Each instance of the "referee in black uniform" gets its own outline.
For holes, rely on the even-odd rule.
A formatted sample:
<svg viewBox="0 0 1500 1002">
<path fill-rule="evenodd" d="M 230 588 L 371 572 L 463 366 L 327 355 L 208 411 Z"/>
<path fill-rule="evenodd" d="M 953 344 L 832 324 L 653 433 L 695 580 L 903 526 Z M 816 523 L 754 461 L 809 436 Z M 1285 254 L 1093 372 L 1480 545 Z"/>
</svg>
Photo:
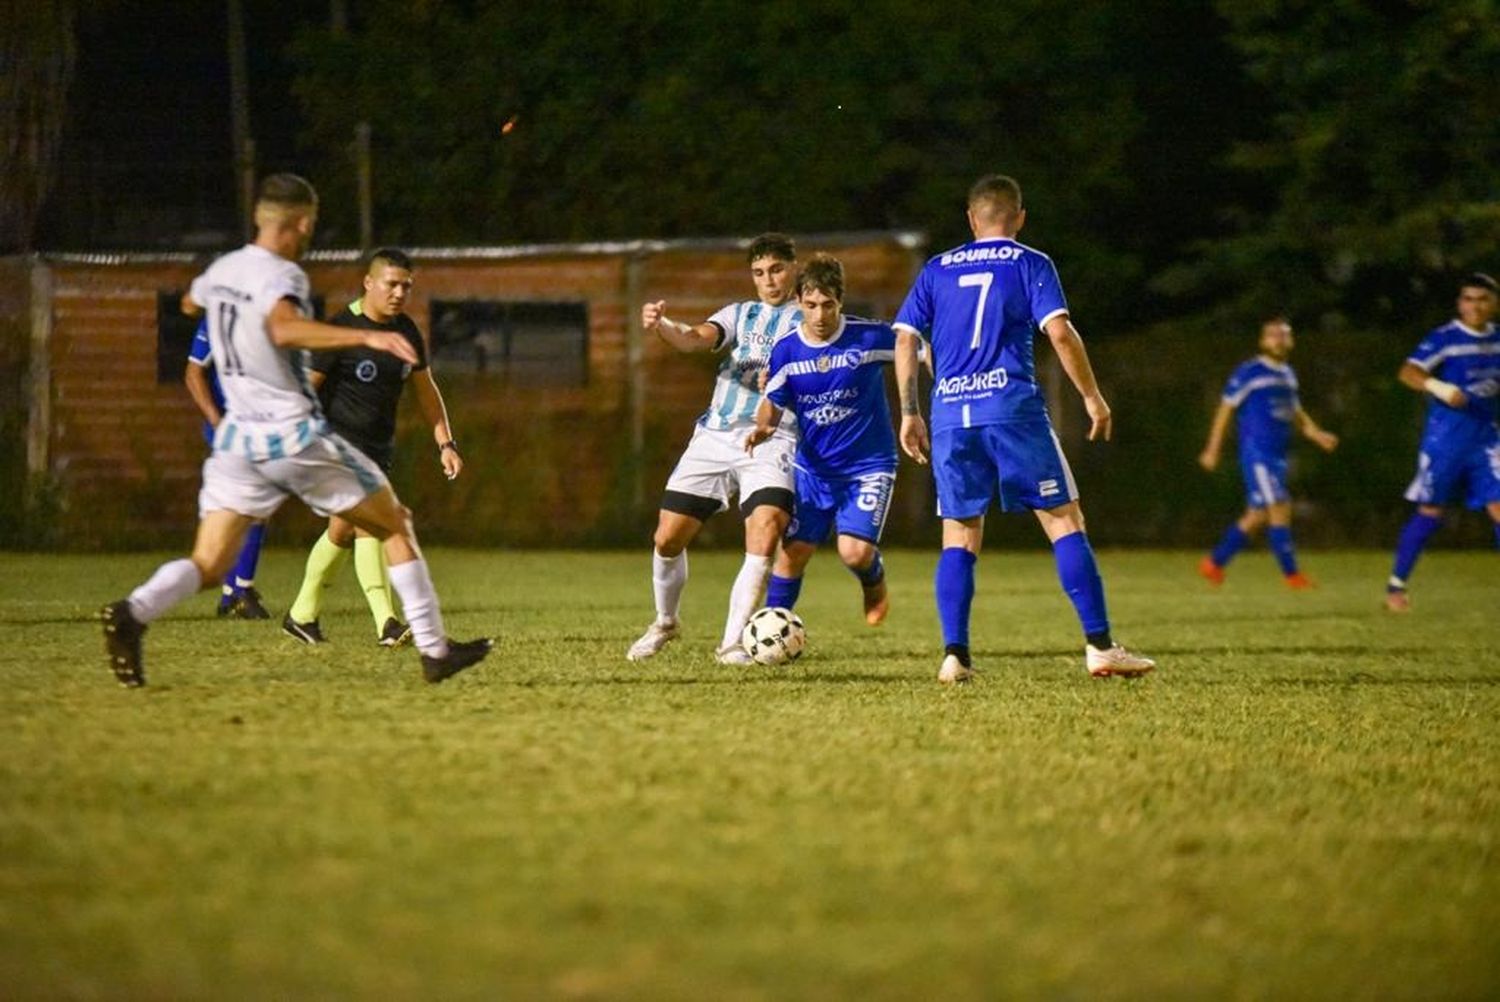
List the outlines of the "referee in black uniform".
<svg viewBox="0 0 1500 1002">
<path fill-rule="evenodd" d="M 324 413 L 334 431 L 369 457 L 389 475 L 393 458 L 398 404 L 407 382 L 411 383 L 426 421 L 431 425 L 439 460 L 449 481 L 455 479 L 464 468 L 441 396 L 430 370 L 425 338 L 404 310 L 413 284 L 413 265 L 409 256 L 397 248 L 381 248 L 372 254 L 363 280 L 364 294 L 329 321 L 336 326 L 400 333 L 410 341 L 419 359 L 413 366 L 393 356 L 363 347 L 314 353 L 309 377 L 320 396 Z M 322 595 L 353 548 L 357 574 L 370 607 L 379 644 L 395 648 L 409 639 L 409 628 L 397 618 L 380 542 L 335 515 L 310 553 L 300 593 L 283 621 L 283 631 L 308 645 L 325 641 L 319 623 Z"/>
</svg>

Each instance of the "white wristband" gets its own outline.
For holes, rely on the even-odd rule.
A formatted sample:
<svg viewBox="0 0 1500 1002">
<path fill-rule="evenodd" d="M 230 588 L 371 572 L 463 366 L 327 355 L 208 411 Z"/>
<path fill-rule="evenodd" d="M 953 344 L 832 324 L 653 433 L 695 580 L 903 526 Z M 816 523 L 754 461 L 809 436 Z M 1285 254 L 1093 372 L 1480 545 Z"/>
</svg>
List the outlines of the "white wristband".
<svg viewBox="0 0 1500 1002">
<path fill-rule="evenodd" d="M 1425 391 L 1450 406 L 1457 406 L 1462 393 L 1461 387 L 1433 377 L 1429 377 L 1424 380 L 1423 386 Z"/>
</svg>

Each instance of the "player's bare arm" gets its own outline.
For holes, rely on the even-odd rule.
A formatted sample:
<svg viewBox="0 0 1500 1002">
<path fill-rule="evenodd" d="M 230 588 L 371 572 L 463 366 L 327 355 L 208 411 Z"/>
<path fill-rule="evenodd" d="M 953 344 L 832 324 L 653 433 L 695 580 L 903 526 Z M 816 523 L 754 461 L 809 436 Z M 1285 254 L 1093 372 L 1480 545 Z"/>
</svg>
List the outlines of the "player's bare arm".
<svg viewBox="0 0 1500 1002">
<path fill-rule="evenodd" d="M 461 473 L 464 464 L 453 434 L 443 399 L 430 368 L 417 373 L 413 383 L 418 403 L 426 421 L 431 426 L 434 440 L 439 452 L 439 459 L 447 479 L 453 480 Z"/>
<path fill-rule="evenodd" d="M 901 414 L 901 422 L 898 438 L 902 449 L 908 457 L 920 464 L 926 464 L 930 445 L 927 427 L 921 412 L 919 394 L 920 340 L 913 332 L 897 328 L 896 333 L 896 347 L 894 363 Z M 930 367 L 931 352 L 926 355 Z"/>
<path fill-rule="evenodd" d="M 185 366 L 184 381 L 188 394 L 210 426 L 217 427 L 223 415 L 214 402 L 205 366 L 191 361 Z"/>
<path fill-rule="evenodd" d="M 1332 452 L 1339 444 L 1338 436 L 1325 430 L 1318 425 L 1306 411 L 1299 406 L 1294 415 L 1294 419 L 1301 434 L 1310 441 L 1326 452 Z"/>
<path fill-rule="evenodd" d="M 1429 394 L 1441 402 L 1456 409 L 1465 407 L 1469 399 L 1460 387 L 1434 377 L 1415 363 L 1406 361 L 1398 372 L 1399 381 L 1418 393 Z"/>
<path fill-rule="evenodd" d="M 185 293 L 182 297 L 180 303 L 181 312 L 188 317 L 196 318 L 204 313 L 204 308 L 194 301 L 191 297 L 191 293 Z"/>
<path fill-rule="evenodd" d="M 642 324 L 645 329 L 654 331 L 665 341 L 679 351 L 694 352 L 712 350 L 720 341 L 721 333 L 717 327 L 709 323 L 690 325 L 665 316 L 665 300 L 643 304 L 642 310 Z"/>
<path fill-rule="evenodd" d="M 1221 401 L 1214 415 L 1206 445 L 1198 458 L 1199 465 L 1204 469 L 1211 472 L 1218 467 L 1228 429 L 1234 413 L 1234 408 L 1228 403 Z"/>
<path fill-rule="evenodd" d="M 783 416 L 783 409 L 775 404 L 768 398 L 762 398 L 755 413 L 755 426 L 747 436 L 745 444 L 745 451 L 752 454 L 755 447 L 770 439 L 779 426 Z"/>
<path fill-rule="evenodd" d="M 267 330 L 274 344 L 282 348 L 304 348 L 312 350 L 330 350 L 359 347 L 364 347 L 391 354 L 412 365 L 419 361 L 414 349 L 404 336 L 394 332 L 361 330 L 339 327 L 304 318 L 289 300 L 281 300 L 271 310 L 267 317 Z"/>
<path fill-rule="evenodd" d="M 1082 397 L 1087 412 L 1091 420 L 1091 427 L 1087 437 L 1089 441 L 1108 441 L 1112 434 L 1112 413 L 1098 386 L 1081 337 L 1066 314 L 1059 314 L 1048 320 L 1045 331 L 1055 350 L 1068 377 Z"/>
</svg>

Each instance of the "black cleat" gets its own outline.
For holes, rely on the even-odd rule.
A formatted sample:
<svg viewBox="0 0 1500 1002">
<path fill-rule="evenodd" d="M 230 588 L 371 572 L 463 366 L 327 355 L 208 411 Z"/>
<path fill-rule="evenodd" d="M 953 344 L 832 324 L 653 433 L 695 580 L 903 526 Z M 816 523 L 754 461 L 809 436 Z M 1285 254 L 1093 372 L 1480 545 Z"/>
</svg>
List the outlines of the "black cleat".
<svg viewBox="0 0 1500 1002">
<path fill-rule="evenodd" d="M 386 620 L 378 639 L 378 644 L 383 647 L 392 649 L 400 647 L 410 641 L 412 635 L 410 626 L 393 617 Z"/>
<path fill-rule="evenodd" d="M 99 616 L 103 623 L 105 648 L 109 658 L 111 671 L 123 687 L 140 687 L 146 685 L 141 654 L 141 640 L 147 628 L 132 617 L 127 600 L 121 600 L 104 606 L 100 611 Z"/>
<path fill-rule="evenodd" d="M 442 657 L 421 656 L 423 675 L 428 683 L 439 683 L 484 659 L 493 648 L 493 641 L 490 637 L 463 642 L 449 641 L 449 653 Z"/>
<path fill-rule="evenodd" d="M 317 619 L 303 624 L 294 621 L 289 613 L 283 618 L 282 625 L 283 632 L 297 640 L 308 645 L 316 645 L 326 642 Z"/>
<path fill-rule="evenodd" d="M 272 618 L 262 604 L 258 591 L 253 587 L 247 587 L 235 595 L 229 604 L 227 609 L 220 613 L 230 618 L 249 620 L 267 620 Z"/>
</svg>

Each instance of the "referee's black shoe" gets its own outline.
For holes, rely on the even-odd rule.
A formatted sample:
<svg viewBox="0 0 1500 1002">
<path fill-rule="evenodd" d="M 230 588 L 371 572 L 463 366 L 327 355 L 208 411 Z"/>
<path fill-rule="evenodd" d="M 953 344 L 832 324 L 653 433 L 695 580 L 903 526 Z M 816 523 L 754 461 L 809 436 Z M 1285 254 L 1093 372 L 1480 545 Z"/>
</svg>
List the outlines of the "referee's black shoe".
<svg viewBox="0 0 1500 1002">
<path fill-rule="evenodd" d="M 303 643 L 313 645 L 324 643 L 325 639 L 321 632 L 319 621 L 315 620 L 305 623 L 295 622 L 289 613 L 283 617 L 282 626 L 283 632 Z"/>
<path fill-rule="evenodd" d="M 122 686 L 134 688 L 144 686 L 145 680 L 141 652 L 141 641 L 147 627 L 134 618 L 125 599 L 105 605 L 100 611 L 99 616 L 103 623 L 105 648 L 109 658 L 111 671 Z"/>
<path fill-rule="evenodd" d="M 493 648 L 493 640 L 489 638 L 481 638 L 475 640 L 460 642 L 449 640 L 449 652 L 441 657 L 434 657 L 423 654 L 421 660 L 424 678 L 429 683 L 439 683 L 484 659 Z"/>
<path fill-rule="evenodd" d="M 393 617 L 387 619 L 381 631 L 377 643 L 382 647 L 394 649 L 401 646 L 410 641 L 412 635 L 410 626 Z"/>
</svg>

